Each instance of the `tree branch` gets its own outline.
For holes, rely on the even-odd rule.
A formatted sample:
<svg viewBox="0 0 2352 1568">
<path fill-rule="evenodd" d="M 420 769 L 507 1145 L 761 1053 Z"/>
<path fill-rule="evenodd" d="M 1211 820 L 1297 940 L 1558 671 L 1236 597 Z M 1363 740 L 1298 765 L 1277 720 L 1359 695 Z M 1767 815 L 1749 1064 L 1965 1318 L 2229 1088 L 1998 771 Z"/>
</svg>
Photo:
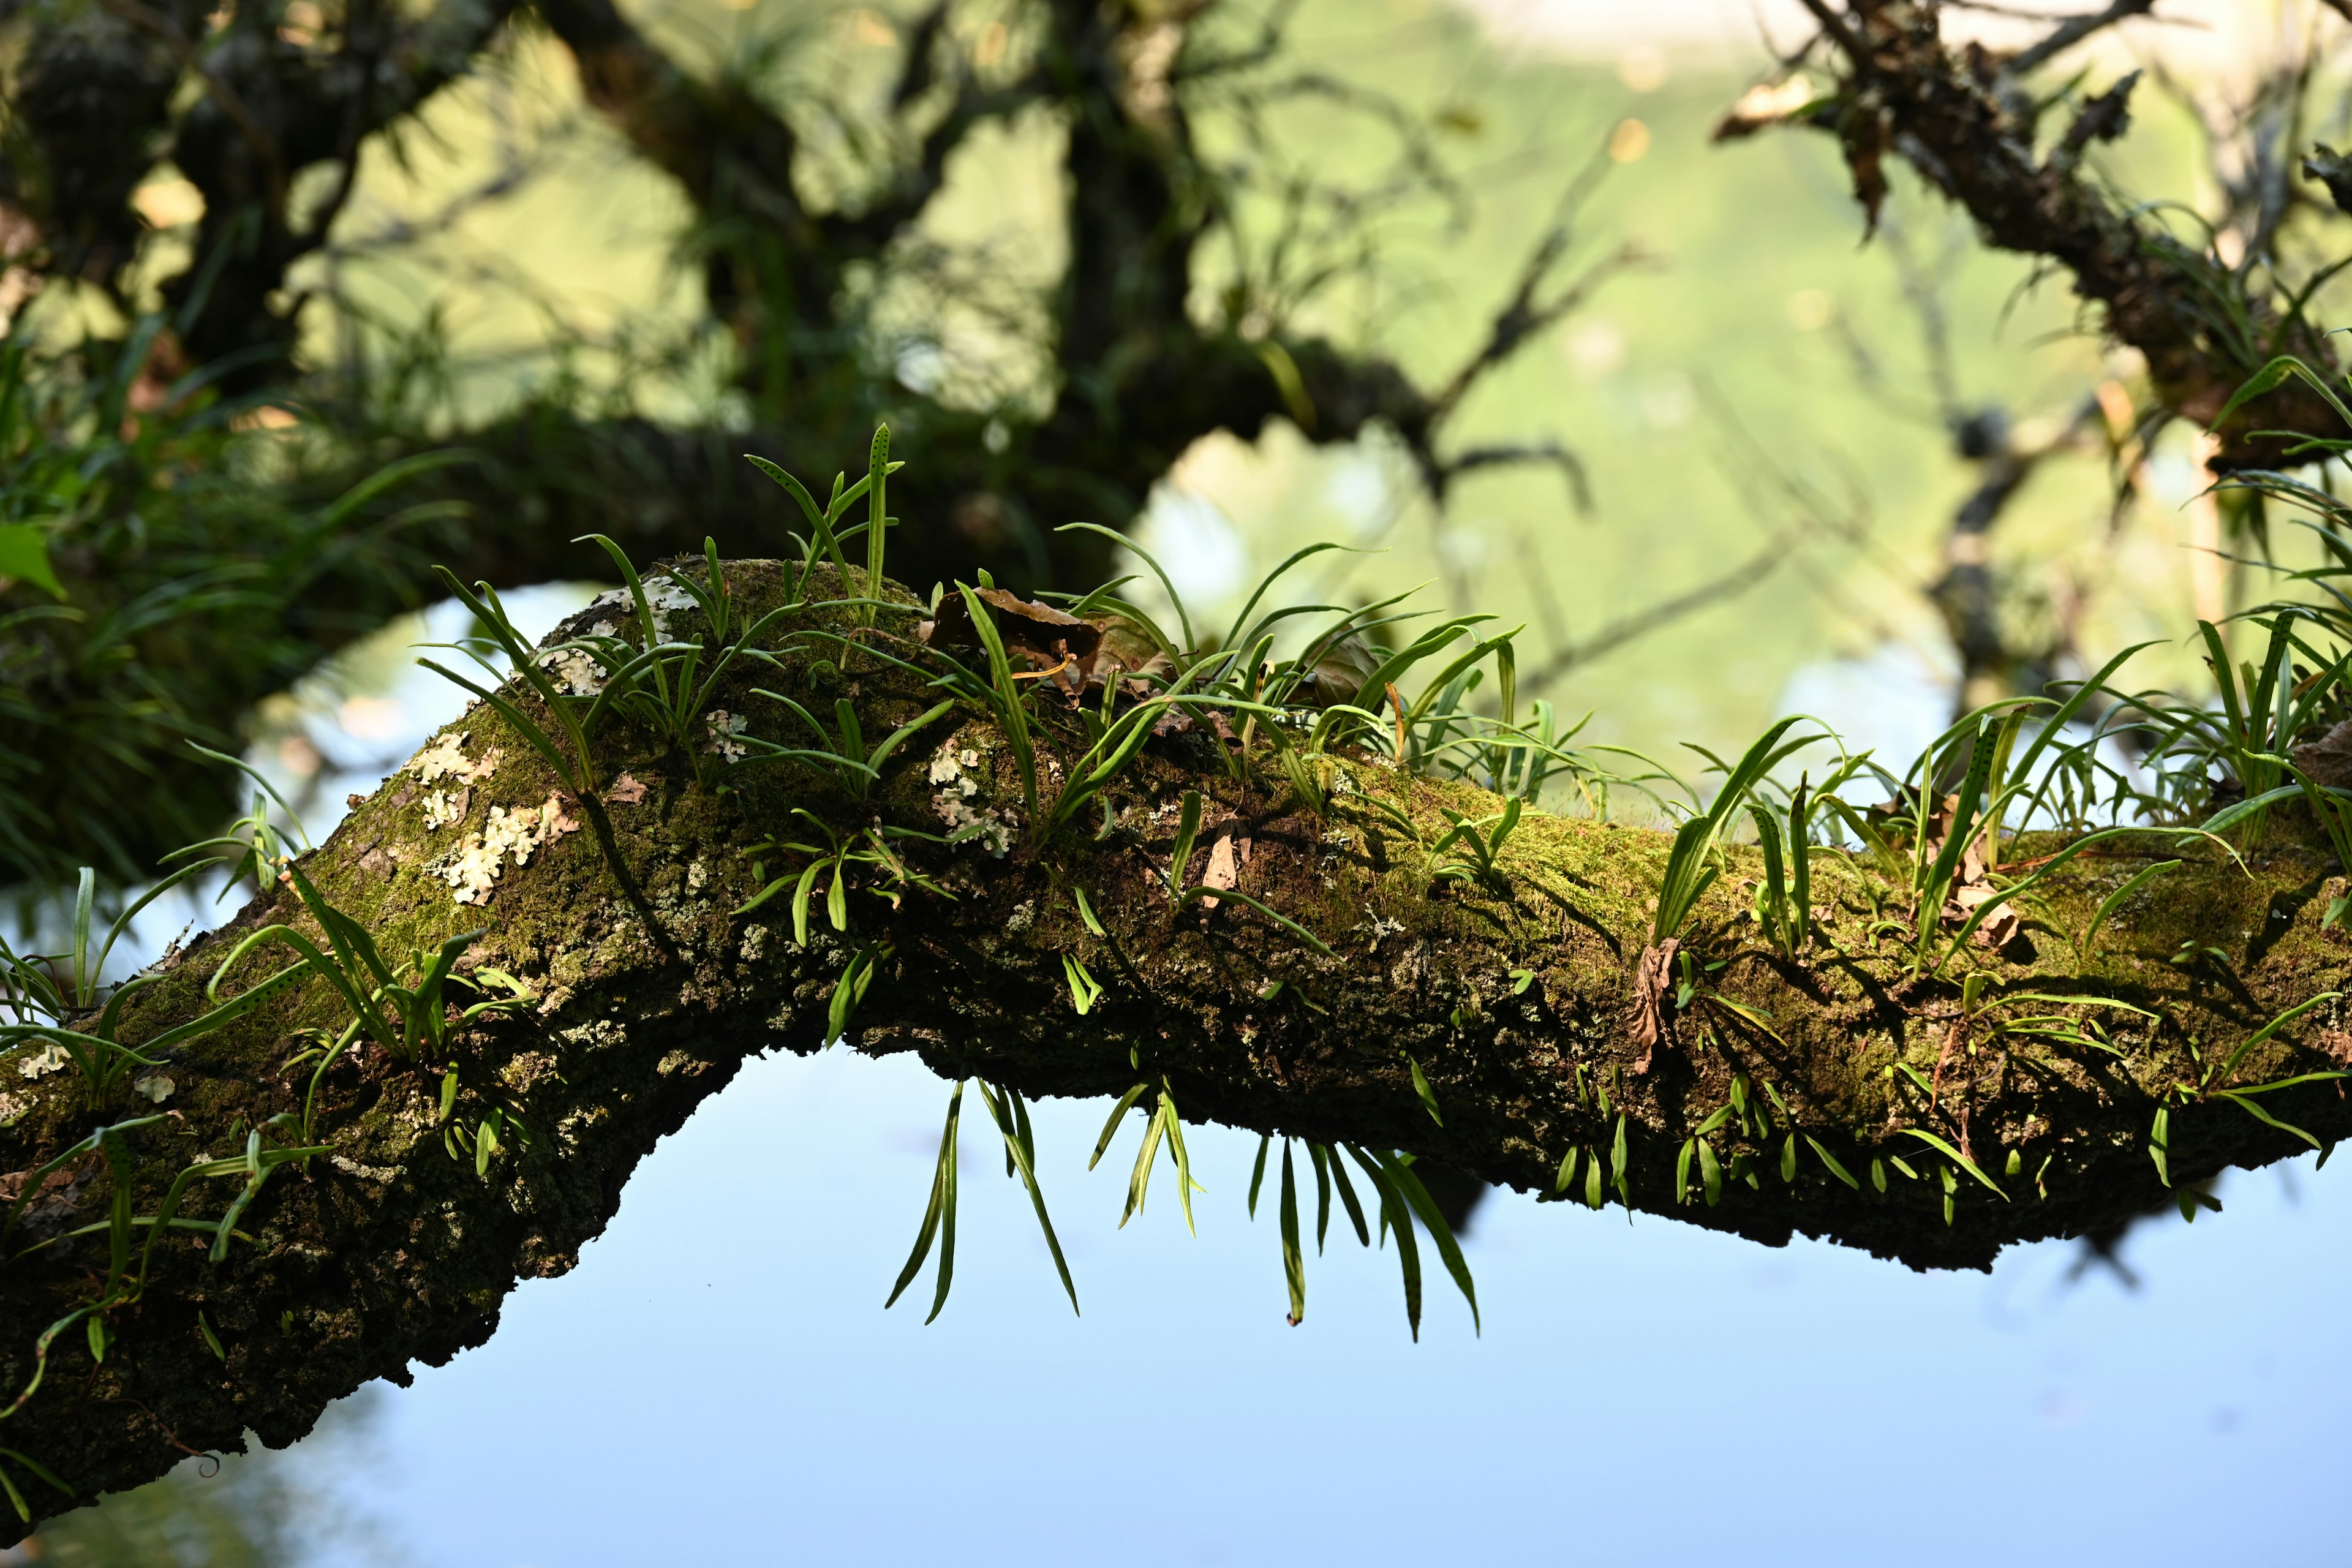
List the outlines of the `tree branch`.
<svg viewBox="0 0 2352 1568">
<path fill-rule="evenodd" d="M 458 968 L 492 997 L 512 978 L 526 1005 L 477 1016 L 413 1058 L 366 1039 L 322 1064 L 305 1040 L 334 1038 L 352 1009 L 314 973 L 210 1034 L 168 1047 L 97 1110 L 71 1071 L 13 1074 L 1 1140 L 13 1209 L 0 1288 L 0 1367 L 11 1399 L 47 1358 L 39 1386 L 0 1417 L 0 1465 L 30 1455 L 74 1493 L 11 1469 L 40 1515 L 163 1472 L 178 1447 L 292 1441 L 332 1398 L 485 1340 L 516 1277 L 562 1274 L 609 1219 L 633 1166 L 756 1051 L 815 1051 L 841 1026 L 862 1053 L 913 1052 L 936 1071 L 1045 1095 L 1108 1097 L 1164 1081 L 1189 1119 L 1420 1153 L 1493 1181 L 1550 1194 L 1569 1162 L 1608 1169 L 1590 1194 L 1778 1245 L 1799 1230 L 1923 1267 L 1984 1267 L 2008 1243 L 2095 1230 L 2234 1163 L 2264 1163 L 2305 1147 L 2273 1117 L 2330 1142 L 2352 1131 L 2332 1077 L 2263 1091 L 2259 1118 L 2219 1091 L 2334 1071 L 2352 1048 L 2326 1011 L 2263 1027 L 2352 973 L 2343 937 L 2319 928 L 2326 864 L 2289 844 L 2238 865 L 2160 833 L 2054 879 L 2022 942 L 1960 959 L 1990 991 L 1918 978 L 1874 933 L 1895 889 L 1821 851 L 1804 950 L 1777 951 L 1746 920 L 1745 850 L 1681 931 L 1691 950 L 1720 960 L 1675 1002 L 1633 989 L 1669 846 L 1664 833 L 1529 812 L 1484 876 L 1433 876 L 1441 806 L 1483 816 L 1497 801 L 1350 751 L 1328 756 L 1320 815 L 1247 755 L 1236 777 L 1213 740 L 1159 742 L 1110 785 L 1107 832 L 1032 837 L 1014 746 L 969 710 L 921 728 L 863 802 L 806 771 L 739 766 L 712 795 L 689 754 L 608 729 L 593 757 L 613 838 L 575 830 L 583 808 L 507 723 L 479 708 L 449 728 L 294 868 L 392 956 L 478 931 Z M 791 637 L 856 620 L 837 608 L 787 616 L 779 667 L 742 677 L 821 706 L 851 698 L 872 736 L 914 718 L 938 693 L 866 654 Z M 206 985 L 233 947 L 278 921 L 320 935 L 287 873 L 226 927 L 173 957 L 124 1008 L 121 1039 L 151 1042 L 207 1008 Z M 1213 912 L 1167 897 L 1176 800 L 1187 789 L 1246 825 L 1254 849 Z M 944 816 L 996 826 L 1005 846 L 877 839 L 883 855 L 831 863 L 851 889 L 837 921 L 820 896 L 795 942 L 791 889 L 826 837 L 881 826 L 941 833 Z M 1986 995 L 2063 993 L 2108 1019 L 2098 1047 L 1987 1024 Z M 2156 858 L 2182 859 L 2159 903 L 2114 916 L 2077 965 L 2074 942 L 2104 893 Z M 213 1231 L 141 1227 L 190 1167 L 201 1172 L 175 1216 L 209 1226 L 248 1188 L 218 1262 Z M 1071 777 L 1073 725 L 1040 693 L 1031 737 Z M 729 582 L 752 611 L 781 596 L 773 563 L 737 563 Z M 291 955 L 281 948 L 228 964 L 219 995 L 243 995 Z M 101 1152 L 44 1168 L 99 1126 L 117 1129 Z M 2167 962 L 2186 937 L 2222 955 L 2190 968 Z M 253 1184 L 269 1150 L 320 1148 Z M 908 629 L 913 605 L 881 615 L 882 647 Z M 771 710 L 732 685 L 714 697 L 736 712 Z M 1076 1150 L 1042 1152 L 1047 1188 Z M 1103 988 L 1076 1009 L 1076 963 Z"/>
</svg>

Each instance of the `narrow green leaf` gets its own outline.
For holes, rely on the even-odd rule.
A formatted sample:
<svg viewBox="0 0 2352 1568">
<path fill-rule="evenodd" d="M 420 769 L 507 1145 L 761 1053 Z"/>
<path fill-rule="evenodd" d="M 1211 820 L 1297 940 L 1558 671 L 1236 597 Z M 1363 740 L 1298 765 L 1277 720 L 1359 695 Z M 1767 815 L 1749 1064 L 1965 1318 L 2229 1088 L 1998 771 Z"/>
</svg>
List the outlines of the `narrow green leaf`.
<svg viewBox="0 0 2352 1568">
<path fill-rule="evenodd" d="M 1286 1139 L 1281 1160 L 1281 1202 L 1280 1223 L 1284 1264 L 1290 1305 L 1288 1321 L 1295 1327 L 1303 1321 L 1306 1296 L 1304 1264 L 1294 1169 L 1289 1139 Z"/>
<path fill-rule="evenodd" d="M 1328 1169 L 1344 1207 L 1361 1245 L 1369 1248 L 1372 1244 L 1371 1235 L 1365 1215 L 1344 1163 L 1339 1157 L 1339 1148 L 1327 1148 Z"/>
<path fill-rule="evenodd" d="M 2322 993 L 2283 1012 L 2241 1043 L 2222 1063 L 2215 1077 L 2226 1079 L 2252 1048 L 2270 1037 L 2284 1026 L 2325 1003 L 2340 999 L 2341 993 L 2330 991 Z"/>
<path fill-rule="evenodd" d="M 1807 1133 L 1806 1140 L 1824 1165 L 1835 1177 L 1852 1189 L 1860 1191 L 1860 1183 L 1819 1141 Z M 1880 1190 L 1884 1191 L 1883 1171 L 1875 1175 Z"/>
<path fill-rule="evenodd" d="M 1442 1127 L 1444 1123 L 1434 1094 L 1419 1063 L 1408 1054 L 1404 1057 L 1408 1064 L 1413 1091 L 1434 1123 Z"/>
<path fill-rule="evenodd" d="M 894 1304 L 915 1278 L 929 1254 L 938 1231 L 946 1197 L 943 1186 L 943 1173 L 951 1164 L 954 1139 L 954 1100 L 951 1097 L 950 1119 L 945 1129 L 923 1219 L 914 1246 L 885 1304 L 887 1309 Z M 962 1085 L 959 1079 L 952 1095 L 960 1098 Z"/>
<path fill-rule="evenodd" d="M 983 1101 L 1005 1142 L 1009 1160 L 1014 1165 L 1032 1200 L 1033 1208 L 1075 1314 L 1080 1311 L 1073 1279 L 1052 1224 L 1035 1170 L 1034 1139 L 1025 1106 L 1015 1090 L 1003 1089 L 1002 1103 L 985 1081 L 978 1081 Z"/>
<path fill-rule="evenodd" d="M 1150 1088 L 1149 1083 L 1137 1083 L 1116 1104 L 1106 1121 L 1088 1163 L 1088 1171 L 1093 1170 L 1108 1149 L 1117 1132 L 1119 1123 Z"/>
<path fill-rule="evenodd" d="M 926 1326 L 937 1319 L 948 1298 L 951 1284 L 956 1237 L 958 1163 L 956 1153 L 962 1083 L 960 1079 L 950 1096 L 938 1177 L 942 1194 L 940 1226 L 940 1258 L 933 1306 L 925 1320 Z"/>
<path fill-rule="evenodd" d="M 1902 1130 L 1927 1143 L 1944 1154 L 1984 1186 L 2008 1201 L 2006 1193 L 1975 1164 L 1947 1142 L 1931 1132 L 1916 1127 Z"/>
<path fill-rule="evenodd" d="M 1391 1153 L 1381 1159 L 1382 1167 L 1414 1215 L 1418 1217 L 1438 1251 L 1443 1263 L 1473 1312 L 1474 1332 L 1483 1333 L 1473 1278 L 1449 1224 L 1419 1179 L 1407 1158 Z"/>
</svg>

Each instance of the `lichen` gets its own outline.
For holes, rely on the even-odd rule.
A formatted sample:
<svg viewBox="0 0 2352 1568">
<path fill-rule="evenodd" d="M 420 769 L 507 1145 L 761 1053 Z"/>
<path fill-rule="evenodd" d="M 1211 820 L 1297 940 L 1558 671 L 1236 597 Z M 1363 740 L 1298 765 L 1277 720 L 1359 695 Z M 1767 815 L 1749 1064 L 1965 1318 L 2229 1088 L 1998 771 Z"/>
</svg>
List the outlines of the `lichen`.
<svg viewBox="0 0 2352 1568">
<path fill-rule="evenodd" d="M 462 749 L 469 738 L 469 731 L 455 729 L 442 733 L 414 756 L 410 765 L 420 782 L 429 784 L 449 777 L 468 784 L 492 775 L 501 763 L 503 754 L 499 748 L 488 748 L 478 760 L 466 757 Z"/>
<path fill-rule="evenodd" d="M 17 1063 L 19 1074 L 25 1079 L 37 1079 L 52 1073 L 60 1071 L 71 1065 L 72 1058 L 62 1045 L 51 1040 Z"/>
<path fill-rule="evenodd" d="M 581 824 L 566 811 L 565 796 L 551 791 L 541 807 L 491 807 L 484 827 L 427 868 L 454 890 L 457 903 L 478 905 L 488 904 L 490 893 L 509 860 L 517 868 L 528 864 L 536 849 L 578 829 Z"/>
</svg>

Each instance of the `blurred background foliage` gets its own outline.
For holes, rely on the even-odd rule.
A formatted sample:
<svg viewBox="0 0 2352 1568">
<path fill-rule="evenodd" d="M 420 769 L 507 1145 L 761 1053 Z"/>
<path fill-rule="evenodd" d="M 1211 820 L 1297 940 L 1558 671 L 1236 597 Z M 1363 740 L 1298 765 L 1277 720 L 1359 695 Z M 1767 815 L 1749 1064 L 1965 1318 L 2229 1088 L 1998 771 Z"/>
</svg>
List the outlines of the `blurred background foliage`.
<svg viewBox="0 0 2352 1568">
<path fill-rule="evenodd" d="M 374 1461 L 377 1398 L 367 1393 L 332 1406 L 299 1450 L 190 1458 L 162 1479 L 53 1521 L 16 1548 L 0 1550 L 0 1565 L 43 1564 L 52 1568 L 289 1568 L 326 1558 L 356 1568 L 398 1560 L 399 1554 L 383 1541 L 380 1522 L 362 1512 L 332 1480 L 338 1470 Z"/>
<path fill-rule="evenodd" d="M 1866 247 L 1832 142 L 1792 133 L 1709 148 L 1709 127 L 1759 75 L 1759 51 L 1737 34 L 1671 52 L 1622 26 L 1571 55 L 1499 37 L 1487 17 L 1422 0 L 1203 6 L 995 0 L 916 12 L 791 1 L 399 10 L 271 0 L 217 11 L 43 0 L 11 13 L 5 301 L 14 309 L 6 507 L 47 533 L 69 616 L 28 581 L 0 596 L 0 858 L 37 882 L 89 860 L 125 881 L 229 808 L 229 780 L 177 745 L 255 736 L 257 704 L 351 636 L 421 600 L 429 561 L 509 586 L 593 570 L 570 538 L 602 528 L 640 552 L 774 551 L 787 521 L 739 459 L 747 448 L 825 472 L 883 417 L 910 458 L 902 571 L 920 586 L 986 567 L 1021 586 L 1080 585 L 1112 563 L 1054 527 L 1077 518 L 1134 527 L 1212 604 L 1305 540 L 1332 536 L 1382 550 L 1298 591 L 1367 598 L 1416 582 L 1532 627 L 1530 685 L 1621 744 L 1730 743 L 1798 689 L 1911 694 L 1960 679 L 1950 631 L 1928 597 L 1937 544 L 1979 476 L 1954 428 L 1986 413 L 2042 442 L 2074 430 L 1997 535 L 2002 614 L 2032 679 L 2182 621 L 2192 592 L 2179 508 L 2199 488 L 2185 442 L 2150 464 L 2148 504 L 2116 512 L 2112 456 L 2138 395 L 2130 353 L 2107 353 L 2058 279 L 1969 244 L 1967 220 L 1899 174 L 1880 244 Z M 2196 184 L 2201 152 L 2189 112 L 2151 97 L 2114 159 L 2117 179 L 2156 190 Z M 355 94 L 337 73 L 391 59 L 397 89 Z M 2110 395 L 2086 437 L 2077 416 L 2102 385 Z"/>
</svg>

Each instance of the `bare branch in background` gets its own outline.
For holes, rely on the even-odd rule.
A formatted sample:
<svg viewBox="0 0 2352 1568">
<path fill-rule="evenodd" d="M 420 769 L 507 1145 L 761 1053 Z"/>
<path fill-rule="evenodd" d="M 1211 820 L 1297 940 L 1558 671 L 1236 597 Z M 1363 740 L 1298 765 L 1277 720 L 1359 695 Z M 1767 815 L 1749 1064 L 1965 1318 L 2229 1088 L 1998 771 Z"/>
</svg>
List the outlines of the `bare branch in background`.
<svg viewBox="0 0 2352 1568">
<path fill-rule="evenodd" d="M 2153 11 L 2155 0 L 2116 0 L 2105 10 L 2068 18 L 2034 44 L 2005 61 L 2002 73 L 2012 78 L 2021 77 L 2099 32 L 2131 18 L 2147 16 Z"/>
<path fill-rule="evenodd" d="M 1574 669 L 1627 644 L 1660 631 L 1699 612 L 1737 598 L 1759 585 L 1789 562 L 1799 546 L 1815 531 L 1813 525 L 1801 522 L 1783 529 L 1756 553 L 1728 570 L 1693 587 L 1604 624 L 1598 632 L 1552 651 L 1518 676 L 1522 690 L 1538 692 Z"/>
<path fill-rule="evenodd" d="M 2275 218 L 2261 217 L 2242 238 L 2259 250 L 2229 256 L 2192 246 L 2165 231 L 2148 211 L 2124 207 L 2078 167 L 2081 150 L 2122 130 L 2129 78 L 2087 106 L 2047 159 L 2036 156 L 2035 107 L 2021 79 L 2100 31 L 2146 15 L 2149 5 L 2132 0 L 2063 23 L 2032 47 L 2006 59 L 1979 49 L 1955 51 L 1943 43 L 1937 8 L 1862 0 L 1844 9 L 1807 0 L 1844 70 L 1832 103 L 1808 118 L 1840 136 L 1862 205 L 1874 216 L 1885 192 L 1884 157 L 1897 155 L 1972 216 L 1989 245 L 2048 258 L 2072 275 L 2078 294 L 2104 308 L 2106 331 L 2145 355 L 2155 395 L 2173 415 L 2204 425 L 2217 416 L 2235 389 L 2274 353 L 2294 353 L 2323 368 L 2336 364 L 2333 350 L 2303 312 L 2304 301 L 2252 268 L 2273 243 Z M 2329 432 L 2341 425 L 2315 395 L 2294 383 L 2238 409 L 2221 432 L 2216 468 L 2272 467 L 2289 460 L 2283 443 L 2260 432 L 2284 427 Z M 1753 120 L 1727 120 L 1719 135 L 1745 134 Z M 2273 150 L 2260 162 L 2273 169 L 2285 163 Z"/>
</svg>

